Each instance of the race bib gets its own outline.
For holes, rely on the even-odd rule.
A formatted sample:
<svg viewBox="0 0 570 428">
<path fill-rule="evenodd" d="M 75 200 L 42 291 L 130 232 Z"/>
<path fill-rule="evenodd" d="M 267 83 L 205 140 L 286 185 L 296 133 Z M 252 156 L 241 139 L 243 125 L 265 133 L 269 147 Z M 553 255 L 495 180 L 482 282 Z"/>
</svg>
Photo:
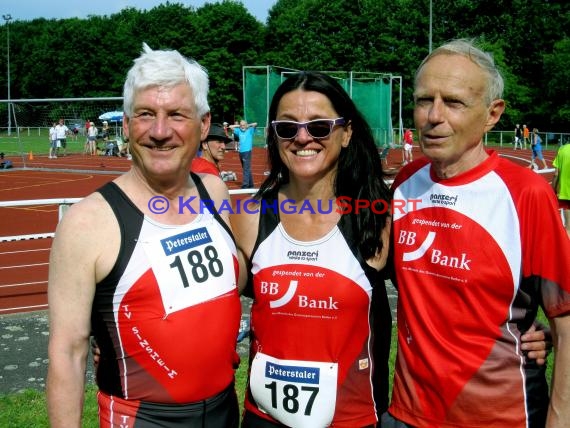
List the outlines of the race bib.
<svg viewBox="0 0 570 428">
<path fill-rule="evenodd" d="M 154 237 L 152 241 L 141 242 L 148 257 L 158 284 L 166 315 L 204 302 L 229 292 L 236 287 L 233 257 L 231 251 L 218 228 L 212 222 L 205 225 L 202 223 L 183 232 L 173 235 L 167 232 L 161 235 Z"/>
<path fill-rule="evenodd" d="M 331 424 L 335 412 L 338 369 L 338 363 L 291 360 L 279 360 L 258 351 L 252 362 L 250 377 L 250 386 L 252 394 L 259 408 L 280 422 L 294 427 L 319 428 L 326 427 Z"/>
</svg>

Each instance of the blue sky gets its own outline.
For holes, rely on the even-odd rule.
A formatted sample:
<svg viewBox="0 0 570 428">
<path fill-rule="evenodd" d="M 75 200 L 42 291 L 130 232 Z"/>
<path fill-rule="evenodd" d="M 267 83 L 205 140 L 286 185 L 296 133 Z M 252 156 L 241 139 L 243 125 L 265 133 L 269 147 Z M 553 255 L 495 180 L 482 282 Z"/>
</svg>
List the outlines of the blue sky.
<svg viewBox="0 0 570 428">
<path fill-rule="evenodd" d="M 42 17 L 47 19 L 58 18 L 69 18 L 73 17 L 84 18 L 90 15 L 110 15 L 118 12 L 126 7 L 133 7 L 140 10 L 147 10 L 166 2 L 166 0 L 2 0 L 0 6 L 0 15 L 10 14 L 13 20 L 30 20 Z M 241 0 L 242 4 L 261 22 L 265 23 L 270 8 L 275 4 L 277 0 Z M 217 3 L 213 0 L 170 0 L 170 3 L 179 3 L 186 6 L 199 7 L 206 3 Z M 5 21 L 0 21 L 3 26 Z"/>
</svg>

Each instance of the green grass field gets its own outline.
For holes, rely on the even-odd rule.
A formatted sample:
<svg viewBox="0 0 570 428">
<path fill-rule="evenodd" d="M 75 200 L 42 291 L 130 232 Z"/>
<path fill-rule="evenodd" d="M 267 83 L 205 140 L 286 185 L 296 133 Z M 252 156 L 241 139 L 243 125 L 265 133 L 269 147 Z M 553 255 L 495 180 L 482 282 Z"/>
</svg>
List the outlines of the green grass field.
<svg viewBox="0 0 570 428">
<path fill-rule="evenodd" d="M 22 132 L 19 136 L 13 132 L 10 137 L 6 133 L 0 134 L 0 152 L 4 153 L 6 157 L 21 156 L 23 155 L 28 156 L 31 151 L 34 155 L 48 155 L 50 144 L 46 129 L 34 129 L 27 132 Z M 85 137 L 79 135 L 76 139 L 71 137 L 67 138 L 67 153 L 83 153 L 84 147 Z"/>
<path fill-rule="evenodd" d="M 29 156 L 30 152 L 36 155 L 48 155 L 50 144 L 48 132 L 48 128 L 23 128 L 18 135 L 13 130 L 10 136 L 5 131 L 0 133 L 0 152 L 4 153 L 6 157 L 23 156 Z M 79 135 L 76 137 L 67 137 L 67 153 L 84 153 L 85 136 Z M 262 129 L 255 134 L 254 143 L 254 147 L 265 147 L 265 142 Z M 113 128 L 110 139 L 115 139 L 115 134 L 121 131 Z M 102 147 L 102 140 L 98 140 L 99 147 Z"/>
<path fill-rule="evenodd" d="M 49 426 L 47 416 L 46 397 L 44 391 L 27 390 L 21 393 L 0 396 L 0 426 L 4 428 L 13 428 L 32 427 L 37 428 Z M 99 427 L 96 392 L 97 390 L 94 384 L 88 384 L 86 390 L 82 427 L 87 428 L 94 428 Z M 236 373 L 236 389 L 240 406 L 243 404 L 244 394 L 247 376 L 247 359 L 242 357 L 242 361 Z"/>
</svg>

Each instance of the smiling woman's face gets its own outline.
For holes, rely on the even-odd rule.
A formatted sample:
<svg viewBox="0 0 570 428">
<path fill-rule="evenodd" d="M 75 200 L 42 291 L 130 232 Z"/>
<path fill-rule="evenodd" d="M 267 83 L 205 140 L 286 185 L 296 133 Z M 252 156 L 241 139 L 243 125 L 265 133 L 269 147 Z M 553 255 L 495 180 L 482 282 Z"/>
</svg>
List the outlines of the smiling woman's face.
<svg viewBox="0 0 570 428">
<path fill-rule="evenodd" d="M 322 139 L 316 139 L 310 136 L 305 128 L 300 128 L 294 138 L 290 140 L 283 140 L 276 137 L 276 142 L 279 146 L 280 157 L 289 170 L 291 180 L 298 178 L 313 180 L 332 175 L 336 172 L 339 156 L 342 148 L 348 146 L 351 134 L 350 126 L 337 126 L 333 127 L 331 134 L 327 137 Z M 286 120 L 300 122 L 305 122 L 317 119 L 338 119 L 338 114 L 334 109 L 330 101 L 326 96 L 319 92 L 297 89 L 284 95 L 281 99 L 277 109 L 276 120 Z"/>
</svg>

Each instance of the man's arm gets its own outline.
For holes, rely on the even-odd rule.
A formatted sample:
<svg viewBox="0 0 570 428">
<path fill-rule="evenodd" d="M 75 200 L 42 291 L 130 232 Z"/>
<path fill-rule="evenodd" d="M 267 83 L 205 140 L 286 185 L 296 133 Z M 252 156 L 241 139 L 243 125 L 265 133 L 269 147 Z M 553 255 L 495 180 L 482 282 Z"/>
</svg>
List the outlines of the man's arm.
<svg viewBox="0 0 570 428">
<path fill-rule="evenodd" d="M 384 227 L 379 238 L 382 243 L 382 249 L 378 252 L 372 257 L 366 261 L 368 265 L 374 268 L 379 271 L 385 268 L 387 264 L 389 258 L 390 238 L 392 218 L 391 216 L 388 216 Z"/>
<path fill-rule="evenodd" d="M 554 167 L 555 170 L 554 173 L 552 181 L 552 187 L 555 193 L 556 194 L 558 195 L 559 188 L 558 190 L 559 182 L 559 172 L 558 168 Z"/>
<path fill-rule="evenodd" d="M 230 218 L 236 241 L 240 266 L 239 280 L 238 282 L 240 294 L 245 288 L 249 277 L 250 261 L 251 256 L 257 237 L 258 231 L 259 213 L 252 213 L 257 210 L 251 205 L 247 207 L 251 214 L 243 210 L 238 213 L 232 214 Z"/>
<path fill-rule="evenodd" d="M 101 211 L 100 204 L 96 204 L 91 200 L 84 200 L 69 209 L 58 226 L 50 255 L 50 264 L 48 286 L 49 317 L 50 331 L 48 350 L 49 361 L 47 383 L 47 395 L 48 413 L 51 427 L 80 427 L 83 406 L 85 371 L 90 329 L 91 307 L 95 289 L 96 277 L 95 264 L 101 242 L 107 241 L 96 214 Z"/>
<path fill-rule="evenodd" d="M 558 428 L 567 427 L 570 420 L 570 314 L 552 319 L 551 326 L 553 335 L 554 349 L 554 367 L 552 381 L 551 396 L 546 426 L 548 428 Z"/>
</svg>

